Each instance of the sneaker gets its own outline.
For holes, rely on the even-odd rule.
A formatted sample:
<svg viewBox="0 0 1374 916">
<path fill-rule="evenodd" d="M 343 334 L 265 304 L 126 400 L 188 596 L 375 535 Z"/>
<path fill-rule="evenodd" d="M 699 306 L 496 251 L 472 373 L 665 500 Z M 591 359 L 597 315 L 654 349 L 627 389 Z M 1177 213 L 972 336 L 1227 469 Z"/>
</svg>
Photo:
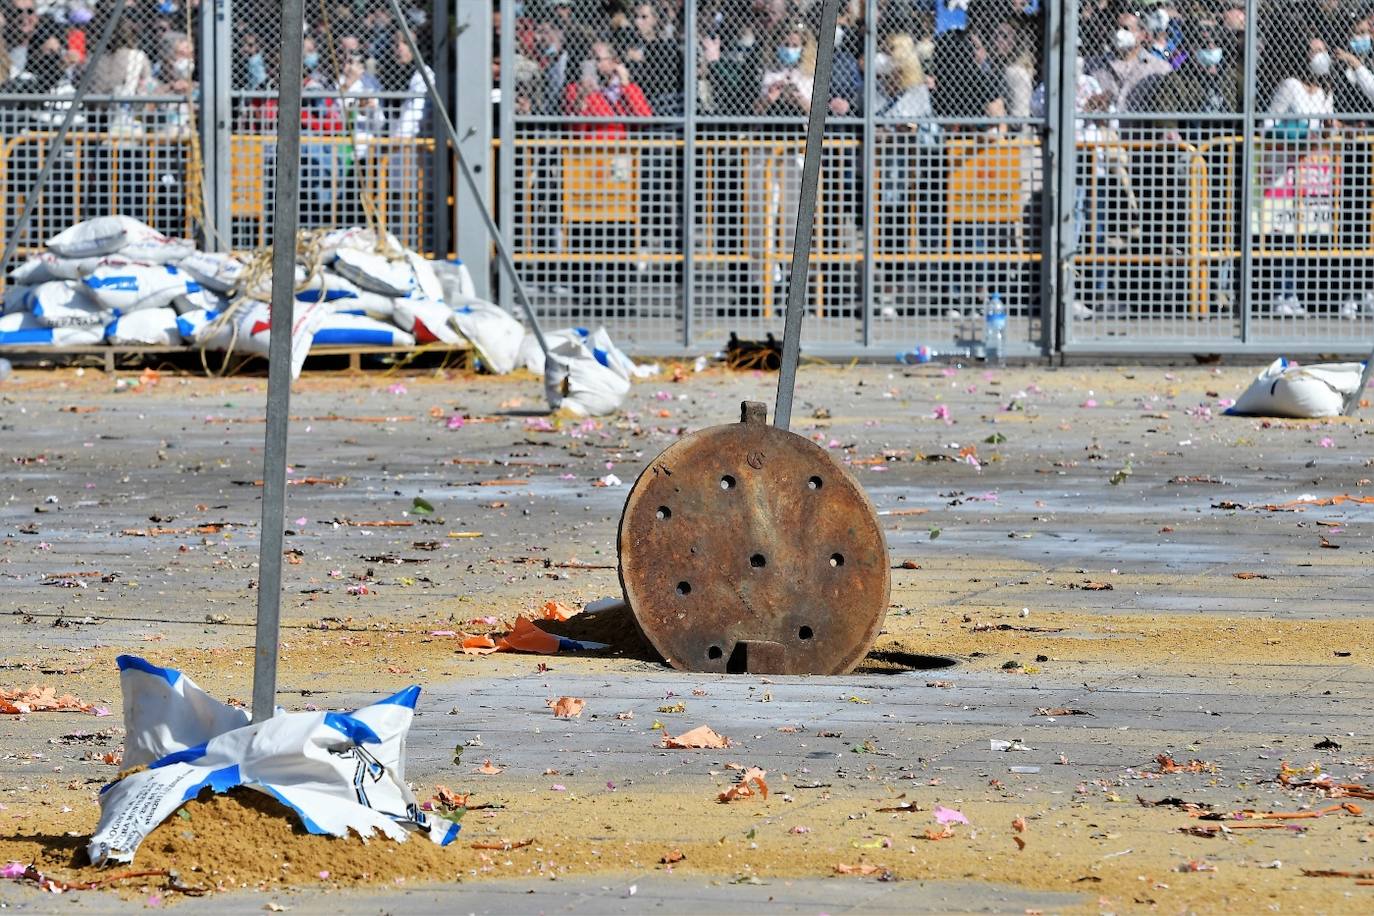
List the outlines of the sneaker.
<svg viewBox="0 0 1374 916">
<path fill-rule="evenodd" d="M 1081 302 L 1075 301 L 1072 306 L 1072 314 L 1075 319 L 1082 320 L 1090 320 L 1094 317 L 1094 312 L 1092 308 Z"/>
<path fill-rule="evenodd" d="M 1272 314 L 1279 316 L 1288 317 L 1302 315 L 1306 314 L 1306 310 L 1296 295 L 1291 295 L 1282 297 L 1275 302 L 1272 308 Z"/>
<path fill-rule="evenodd" d="M 1358 299 L 1348 299 L 1340 306 L 1339 313 L 1340 317 L 1349 320 L 1355 320 L 1360 316 L 1362 300 Z"/>
<path fill-rule="evenodd" d="M 962 310 L 955 308 L 948 308 L 944 313 L 945 318 L 958 319 L 963 317 Z"/>
</svg>

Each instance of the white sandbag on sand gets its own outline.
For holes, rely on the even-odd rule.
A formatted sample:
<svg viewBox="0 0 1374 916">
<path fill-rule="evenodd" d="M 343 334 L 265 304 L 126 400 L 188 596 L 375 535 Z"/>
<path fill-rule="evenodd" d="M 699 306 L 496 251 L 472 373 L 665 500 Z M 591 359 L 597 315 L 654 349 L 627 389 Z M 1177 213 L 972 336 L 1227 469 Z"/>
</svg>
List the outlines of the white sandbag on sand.
<svg viewBox="0 0 1374 916">
<path fill-rule="evenodd" d="M 1346 400 L 1358 390 L 1364 363 L 1347 363 L 1300 365 L 1281 357 L 1264 370 L 1226 414 L 1291 418 L 1311 418 L 1337 416 L 1341 414 Z"/>
</svg>

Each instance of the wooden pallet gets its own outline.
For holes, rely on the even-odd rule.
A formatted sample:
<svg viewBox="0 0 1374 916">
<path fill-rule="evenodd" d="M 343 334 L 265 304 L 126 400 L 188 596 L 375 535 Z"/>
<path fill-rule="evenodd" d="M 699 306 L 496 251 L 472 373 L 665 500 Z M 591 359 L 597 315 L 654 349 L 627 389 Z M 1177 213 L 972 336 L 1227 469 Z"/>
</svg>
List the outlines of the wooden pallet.
<svg viewBox="0 0 1374 916">
<path fill-rule="evenodd" d="M 0 345 L 0 356 L 37 356 L 57 361 L 69 361 L 76 358 L 95 356 L 103 358 L 103 370 L 108 373 L 114 373 L 119 362 L 132 360 L 145 360 L 150 357 L 195 354 L 196 347 L 159 345 L 127 346 L 96 345 L 53 347 L 21 345 Z M 468 344 L 436 344 L 413 346 L 316 346 L 311 349 L 306 361 L 319 357 L 348 357 L 348 371 L 361 371 L 363 356 L 408 355 L 427 353 L 446 355 L 465 353 L 471 349 Z M 246 363 L 267 357 L 240 352 L 237 356 Z"/>
</svg>

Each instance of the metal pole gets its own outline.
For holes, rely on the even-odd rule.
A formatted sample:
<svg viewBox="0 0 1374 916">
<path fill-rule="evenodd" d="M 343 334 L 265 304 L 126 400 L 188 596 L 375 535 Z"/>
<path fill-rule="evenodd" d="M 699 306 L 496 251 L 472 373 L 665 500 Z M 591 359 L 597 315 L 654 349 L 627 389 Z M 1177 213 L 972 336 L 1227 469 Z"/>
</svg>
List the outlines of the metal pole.
<svg viewBox="0 0 1374 916">
<path fill-rule="evenodd" d="M 1348 398 L 1344 406 L 1343 416 L 1353 416 L 1360 405 L 1361 397 L 1368 387 L 1374 370 L 1374 350 L 1366 359 L 1359 385 L 1356 389 Z"/>
<path fill-rule="evenodd" d="M 774 419 L 774 426 L 784 430 L 789 430 L 796 373 L 799 360 L 801 323 L 805 306 L 815 207 L 822 154 L 824 123 L 830 95 L 835 33 L 840 0 L 824 0 L 818 37 L 817 56 L 808 121 L 807 137 L 785 318 L 784 335 Z"/>
<path fill-rule="evenodd" d="M 300 196 L 300 147 L 303 37 L 303 0 L 283 0 L 280 21 L 281 46 L 278 82 L 277 137 L 273 239 L 268 391 L 263 472 L 264 483 L 262 509 L 253 691 L 253 721 L 264 721 L 274 716 L 279 638 L 282 554 L 292 352 L 296 250 Z"/>
<path fill-rule="evenodd" d="M 500 11 L 502 27 L 497 51 L 501 63 L 499 89 L 501 101 L 498 114 L 499 146 L 497 152 L 497 182 L 495 190 L 502 234 L 498 244 L 504 243 L 508 248 L 514 247 L 516 222 L 515 181 L 516 168 L 515 83 L 515 27 L 514 0 L 501 0 Z M 538 153 L 525 156 L 525 169 L 533 174 L 526 195 L 544 193 L 540 179 L 544 169 L 550 168 L 556 154 L 542 143 L 532 148 Z M 504 308 L 511 309 L 512 292 L 508 284 L 499 283 L 500 303 Z M 554 132 L 542 126 L 536 129 L 539 135 Z M 531 243 L 535 248 L 539 244 L 537 236 L 531 233 Z M 528 234 L 535 227 L 527 225 L 525 229 Z M 543 114 L 543 104 L 537 109 Z"/>
<path fill-rule="evenodd" d="M 862 287 L 860 299 L 862 309 L 861 330 L 863 347 L 870 348 L 873 342 L 872 318 L 877 296 L 875 290 L 878 274 L 875 258 L 876 240 L 879 234 L 874 187 L 877 174 L 876 118 L 877 94 L 875 63 L 877 47 L 878 0 L 867 0 L 863 20 L 864 25 L 863 114 L 861 154 L 863 162 L 860 185 L 862 195 L 861 210 L 863 216 Z"/>
<path fill-rule="evenodd" d="M 549 348 L 501 234 L 482 198 L 477 184 L 462 152 L 458 135 L 429 69 L 397 0 L 388 0 L 392 13 L 411 52 L 421 64 L 419 69 L 431 98 L 454 147 L 455 156 L 468 188 L 486 227 L 495 244 L 500 261 L 510 277 L 518 300 L 524 311 L 537 342 L 547 359 Z M 503 34 L 514 29 L 514 22 L 503 22 Z M 503 99 L 503 105 L 513 105 L 513 99 Z M 512 176 L 504 175 L 507 181 Z"/>
<path fill-rule="evenodd" d="M 1259 26 L 1259 0 L 1246 0 L 1246 17 L 1244 39 L 1243 136 L 1241 151 L 1242 176 L 1237 186 L 1242 196 L 1241 205 L 1238 209 L 1241 225 L 1237 234 L 1241 248 L 1241 260 L 1236 295 L 1233 300 L 1233 307 L 1239 311 L 1241 343 L 1248 343 L 1250 336 L 1250 317 L 1254 301 L 1252 294 L 1252 279 L 1254 275 L 1254 256 L 1251 231 L 1254 210 L 1253 179 L 1256 167 L 1255 139 L 1257 100 L 1256 76 L 1259 62 L 1257 56 L 1257 34 Z"/>
<path fill-rule="evenodd" d="M 698 96 L 697 92 L 698 42 L 697 1 L 689 0 L 685 3 L 683 44 L 684 54 L 683 90 L 684 108 L 682 178 L 683 183 L 682 234 L 681 240 L 683 255 L 682 284 L 682 342 L 685 350 L 693 345 L 693 308 L 695 295 L 694 254 L 696 236 L 697 172 L 696 149 Z"/>
<path fill-rule="evenodd" d="M 22 212 L 5 243 L 3 254 L 0 258 L 0 277 L 5 276 L 14 253 L 32 215 L 36 208 L 40 193 L 46 184 L 76 114 L 80 109 L 96 69 L 96 63 L 104 56 L 117 25 L 121 20 L 125 10 L 125 3 L 121 0 L 111 0 L 115 7 L 93 50 L 89 52 L 88 60 L 74 93 L 69 102 L 62 122 L 49 144 L 41 169 L 26 195 Z"/>
<path fill-rule="evenodd" d="M 1074 280 L 1074 257 L 1084 229 L 1075 208 L 1077 185 L 1077 119 L 1076 114 L 1077 54 L 1079 48 L 1077 0 L 1063 0 L 1050 11 L 1047 70 L 1058 92 L 1047 94 L 1047 165 L 1044 184 L 1046 191 L 1043 250 L 1042 257 L 1042 337 L 1046 356 L 1052 358 L 1072 336 L 1072 302 L 1079 293 Z M 1090 219 L 1085 212 L 1083 223 Z"/>
</svg>

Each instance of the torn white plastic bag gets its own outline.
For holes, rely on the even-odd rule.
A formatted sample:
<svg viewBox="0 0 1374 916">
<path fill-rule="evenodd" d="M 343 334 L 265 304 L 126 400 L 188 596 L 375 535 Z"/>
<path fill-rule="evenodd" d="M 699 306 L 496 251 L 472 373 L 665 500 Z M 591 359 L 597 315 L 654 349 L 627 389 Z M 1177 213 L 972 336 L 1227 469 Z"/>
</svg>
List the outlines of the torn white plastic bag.
<svg viewBox="0 0 1374 916">
<path fill-rule="evenodd" d="M 1285 358 L 1279 358 L 1267 367 L 1226 413 L 1236 415 L 1294 418 L 1309 418 L 1337 416 L 1342 413 L 1346 400 L 1358 390 L 1363 368 L 1363 363 L 1350 363 L 1299 365 L 1291 363 Z"/>
<path fill-rule="evenodd" d="M 603 351 L 599 353 L 574 338 L 551 346 L 545 365 L 545 383 L 546 397 L 551 408 L 565 412 L 576 417 L 601 416 L 613 413 L 619 409 L 630 389 L 631 381 L 609 366 L 609 356 Z"/>
<path fill-rule="evenodd" d="M 523 325 L 498 305 L 477 299 L 458 302 L 450 299 L 446 303 L 453 308 L 455 323 L 460 333 L 472 343 L 486 369 L 494 374 L 503 375 L 514 370 L 525 331 Z"/>
<path fill-rule="evenodd" d="M 365 838 L 376 832 L 402 842 L 413 832 L 424 833 L 443 846 L 458 836 L 458 824 L 424 814 L 404 780 L 405 740 L 420 690 L 417 685 L 355 712 L 280 713 L 266 722 L 251 723 L 245 711 L 217 701 L 177 670 L 157 667 L 137 657 L 119 656 L 127 737 L 124 764 L 127 768 L 147 766 L 107 786 L 101 794 L 101 818 L 87 849 L 91 863 L 131 862 L 142 840 L 181 806 L 207 789 L 220 793 L 242 786 L 265 793 L 294 811 L 308 832 L 345 837 L 352 831 Z"/>
</svg>

